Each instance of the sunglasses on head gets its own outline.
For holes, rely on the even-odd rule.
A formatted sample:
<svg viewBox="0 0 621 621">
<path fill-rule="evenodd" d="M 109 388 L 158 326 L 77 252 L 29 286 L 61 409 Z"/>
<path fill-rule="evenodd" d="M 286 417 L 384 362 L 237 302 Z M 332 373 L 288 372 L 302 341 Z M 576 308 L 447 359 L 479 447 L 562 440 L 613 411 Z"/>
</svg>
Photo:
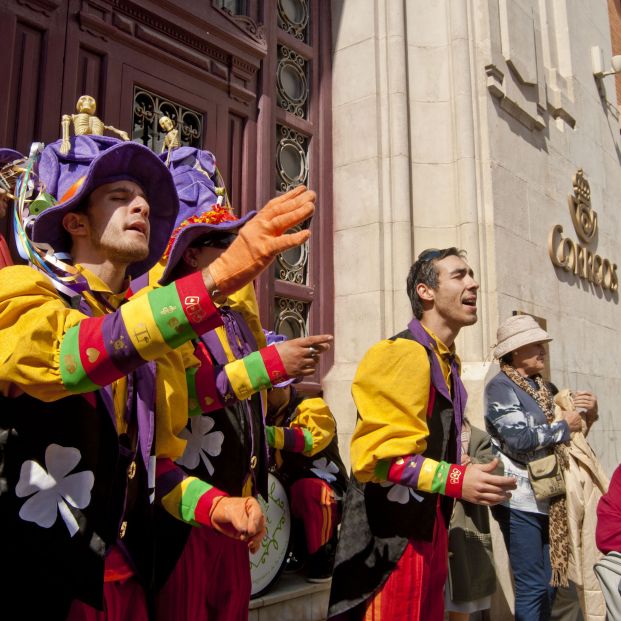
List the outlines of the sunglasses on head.
<svg viewBox="0 0 621 621">
<path fill-rule="evenodd" d="M 443 250 L 434 248 L 430 248 L 425 250 L 418 255 L 417 261 L 423 262 L 427 262 L 437 258 L 443 253 Z"/>
<path fill-rule="evenodd" d="M 227 249 L 238 236 L 234 233 L 222 233 L 220 234 L 211 234 L 196 241 L 193 245 L 196 247 L 209 247 L 219 249 Z"/>
</svg>

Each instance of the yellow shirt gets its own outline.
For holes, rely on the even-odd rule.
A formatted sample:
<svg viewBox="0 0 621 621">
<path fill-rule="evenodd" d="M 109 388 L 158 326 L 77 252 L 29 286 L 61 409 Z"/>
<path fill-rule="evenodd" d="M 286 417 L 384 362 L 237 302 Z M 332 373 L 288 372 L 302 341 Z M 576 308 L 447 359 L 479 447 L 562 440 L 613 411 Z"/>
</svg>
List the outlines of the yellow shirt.
<svg viewBox="0 0 621 621">
<path fill-rule="evenodd" d="M 362 482 L 379 482 L 375 468 L 380 460 L 392 460 L 411 455 L 422 454 L 426 450 L 429 431 L 427 423 L 427 412 L 431 381 L 430 365 L 426 349 L 414 340 L 398 338 L 393 340 L 382 340 L 369 349 L 358 367 L 352 386 L 352 393 L 359 415 L 351 443 L 352 472 Z M 437 337 L 427 330 L 436 343 L 436 354 L 446 382 L 450 390 L 450 363 L 448 359 L 455 352 L 441 342 Z"/>
</svg>

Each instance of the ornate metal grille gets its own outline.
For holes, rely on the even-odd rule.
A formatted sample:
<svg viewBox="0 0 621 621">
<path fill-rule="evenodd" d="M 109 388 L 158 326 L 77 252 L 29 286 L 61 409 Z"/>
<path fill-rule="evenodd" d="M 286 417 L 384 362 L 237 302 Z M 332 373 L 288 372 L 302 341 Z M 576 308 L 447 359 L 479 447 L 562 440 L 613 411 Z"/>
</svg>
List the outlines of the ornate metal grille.
<svg viewBox="0 0 621 621">
<path fill-rule="evenodd" d="M 306 104 L 309 94 L 306 75 L 307 69 L 307 65 L 306 61 L 303 57 L 287 47 L 279 44 L 278 49 L 277 84 L 278 94 L 278 105 L 285 110 L 294 114 L 299 117 L 306 118 Z"/>
<path fill-rule="evenodd" d="M 247 15 L 247 0 L 219 0 L 216 2 L 216 6 L 227 11 L 233 15 Z"/>
<path fill-rule="evenodd" d="M 278 18 L 278 27 L 301 40 L 306 41 L 309 13 L 308 0 L 278 0 L 277 4 Z"/>
<path fill-rule="evenodd" d="M 277 333 L 286 335 L 289 339 L 307 336 L 307 325 L 309 304 L 296 300 L 287 298 L 275 297 L 275 315 L 274 329 Z"/>
<path fill-rule="evenodd" d="M 276 162 L 277 174 L 277 190 L 285 192 L 298 185 L 307 183 L 308 171 L 308 138 L 299 133 L 294 130 L 284 126 L 277 125 L 277 134 Z"/>
<path fill-rule="evenodd" d="M 308 248 L 308 242 L 302 245 L 279 254 L 275 263 L 275 275 L 277 279 L 298 284 L 307 284 Z M 308 227 L 295 226 L 290 232 L 294 232 Z"/>
<path fill-rule="evenodd" d="M 138 87 L 134 87 L 134 112 L 132 136 L 132 140 L 138 141 L 147 146 L 157 153 L 161 152 L 166 132 L 159 125 L 159 121 L 162 116 L 166 116 L 171 119 L 179 133 L 179 138 L 181 145 L 202 148 L 202 140 L 204 121 L 203 114 L 187 108 L 181 105 Z"/>
</svg>

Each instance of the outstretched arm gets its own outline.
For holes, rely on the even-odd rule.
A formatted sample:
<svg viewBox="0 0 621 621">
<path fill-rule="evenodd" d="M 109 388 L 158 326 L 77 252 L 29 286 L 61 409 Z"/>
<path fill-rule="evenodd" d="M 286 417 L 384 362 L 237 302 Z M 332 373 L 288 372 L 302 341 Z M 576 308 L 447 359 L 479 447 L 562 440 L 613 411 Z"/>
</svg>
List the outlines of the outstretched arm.
<svg viewBox="0 0 621 621">
<path fill-rule="evenodd" d="M 201 365 L 187 368 L 186 373 L 190 398 L 190 416 L 218 410 L 239 400 L 247 399 L 258 391 L 270 388 L 274 385 L 292 377 L 301 377 L 314 373 L 318 360 L 318 354 L 328 350 L 332 339 L 332 335 L 314 335 L 264 347 L 238 360 L 222 365 L 214 364 L 206 346 L 201 340 L 193 353 Z"/>
</svg>

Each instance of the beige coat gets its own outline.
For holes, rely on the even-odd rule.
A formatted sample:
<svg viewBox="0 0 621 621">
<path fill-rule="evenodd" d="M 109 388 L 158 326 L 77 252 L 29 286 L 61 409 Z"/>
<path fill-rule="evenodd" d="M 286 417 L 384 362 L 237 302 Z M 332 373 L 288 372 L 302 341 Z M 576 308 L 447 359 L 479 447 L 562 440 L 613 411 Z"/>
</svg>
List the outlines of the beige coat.
<svg viewBox="0 0 621 621">
<path fill-rule="evenodd" d="M 597 578 L 592 567 L 602 556 L 595 543 L 595 534 L 597 519 L 596 510 L 600 497 L 607 491 L 609 482 L 585 436 L 588 431 L 586 423 L 583 423 L 583 432 L 575 432 L 571 434 L 571 441 L 568 448 L 569 458 L 569 469 L 564 472 L 567 498 L 567 513 L 570 541 L 569 576 L 576 586 L 585 621 L 605 621 L 606 615 L 605 601 Z M 560 418 L 563 410 L 574 409 L 568 389 L 556 394 L 556 419 Z"/>
</svg>

